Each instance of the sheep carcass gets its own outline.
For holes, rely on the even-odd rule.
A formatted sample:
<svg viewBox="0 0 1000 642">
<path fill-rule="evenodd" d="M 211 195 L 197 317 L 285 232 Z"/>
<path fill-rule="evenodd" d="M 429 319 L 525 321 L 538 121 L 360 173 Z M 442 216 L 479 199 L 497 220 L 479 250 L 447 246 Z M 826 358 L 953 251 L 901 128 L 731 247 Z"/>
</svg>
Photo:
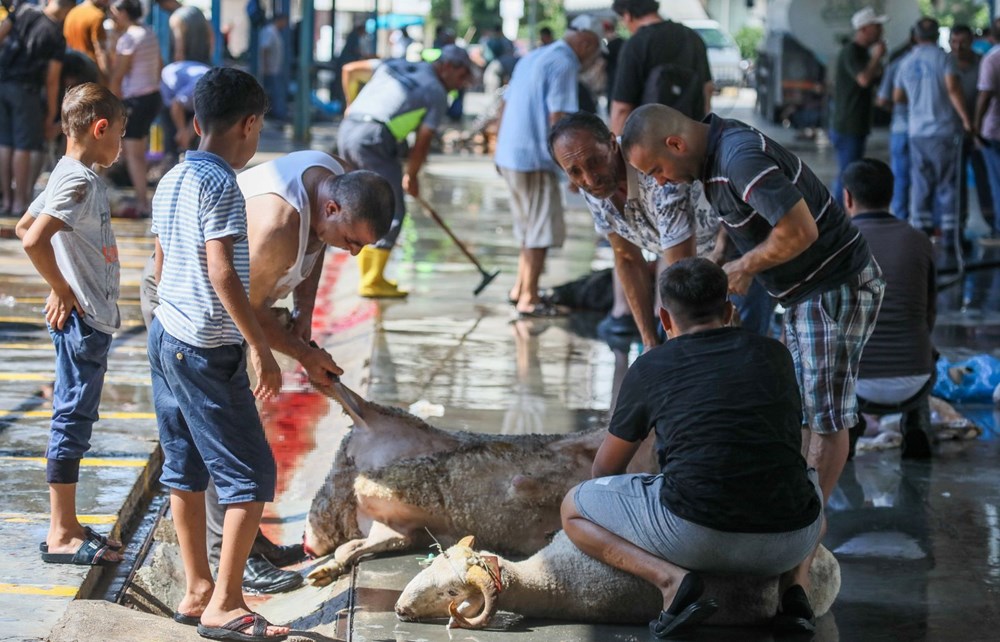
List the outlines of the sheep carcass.
<svg viewBox="0 0 1000 642">
<path fill-rule="evenodd" d="M 449 627 L 466 628 L 485 628 L 498 609 L 536 618 L 626 624 L 647 622 L 662 610 L 662 596 L 657 589 L 643 580 L 606 565 L 584 554 L 560 531 L 549 545 L 523 562 L 510 562 L 494 554 L 475 552 L 475 538 L 466 537 L 437 557 L 407 584 L 394 607 L 398 618 L 407 621 L 451 616 Z M 766 625 L 776 613 L 779 601 L 777 577 L 721 576 L 703 574 L 707 597 L 713 597 L 719 602 L 719 611 L 706 623 L 713 625 Z M 826 548 L 820 547 L 810 569 L 811 589 L 808 596 L 817 618 L 827 612 L 838 594 L 841 580 L 839 564 Z"/>
<path fill-rule="evenodd" d="M 315 584 L 328 584 L 363 555 L 404 549 L 430 542 L 425 529 L 449 544 L 470 531 L 490 548 L 523 555 L 537 552 L 560 527 L 559 507 L 567 490 L 589 477 L 593 460 L 605 433 L 603 429 L 567 435 L 491 435 L 441 430 L 402 410 L 369 402 L 340 383 L 334 385 L 333 396 L 351 417 L 355 425 L 339 446 L 331 472 L 313 500 L 307 522 L 305 545 L 310 554 L 324 555 L 334 550 L 334 558 L 308 575 Z M 637 464 L 635 472 L 650 472 L 654 458 L 648 449 L 633 461 L 647 463 L 645 468 Z"/>
</svg>

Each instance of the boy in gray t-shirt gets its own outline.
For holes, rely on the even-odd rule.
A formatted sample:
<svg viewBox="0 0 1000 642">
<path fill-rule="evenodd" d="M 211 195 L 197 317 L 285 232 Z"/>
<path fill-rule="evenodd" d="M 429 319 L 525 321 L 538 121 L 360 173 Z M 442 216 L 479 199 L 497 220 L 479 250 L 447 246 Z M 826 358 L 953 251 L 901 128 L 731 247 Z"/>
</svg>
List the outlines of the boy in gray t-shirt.
<svg viewBox="0 0 1000 642">
<path fill-rule="evenodd" d="M 126 115 L 121 101 L 108 90 L 94 83 L 85 83 L 67 91 L 62 108 L 62 125 L 67 137 L 67 152 L 54 169 L 44 192 L 35 200 L 17 225 L 17 233 L 31 262 L 52 289 L 45 306 L 45 319 L 55 347 L 56 359 L 50 438 L 46 454 L 52 516 L 46 540 L 39 547 L 44 562 L 86 565 L 110 564 L 121 561 L 120 544 L 82 525 L 76 516 L 75 501 L 80 462 L 88 447 L 93 425 L 97 418 L 112 333 L 121 325 L 117 302 L 119 294 L 119 255 L 110 222 L 110 206 L 103 181 L 90 169 L 93 165 L 108 167 L 118 158 Z"/>
</svg>

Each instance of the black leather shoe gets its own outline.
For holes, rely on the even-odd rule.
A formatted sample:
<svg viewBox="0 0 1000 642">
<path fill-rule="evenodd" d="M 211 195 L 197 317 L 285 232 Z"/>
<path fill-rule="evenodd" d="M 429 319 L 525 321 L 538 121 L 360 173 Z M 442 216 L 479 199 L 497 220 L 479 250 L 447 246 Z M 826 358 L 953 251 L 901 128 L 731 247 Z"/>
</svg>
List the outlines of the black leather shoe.
<svg viewBox="0 0 1000 642">
<path fill-rule="evenodd" d="M 303 578 L 300 574 L 290 571 L 286 571 L 276 567 L 261 555 L 254 555 L 248 558 L 244 571 L 242 585 L 244 590 L 268 594 L 280 593 L 294 589 L 302 584 Z"/>
<path fill-rule="evenodd" d="M 281 568 L 295 564 L 302 561 L 307 558 L 303 545 L 301 543 L 290 545 L 276 545 L 260 555 L 275 566 Z"/>
</svg>

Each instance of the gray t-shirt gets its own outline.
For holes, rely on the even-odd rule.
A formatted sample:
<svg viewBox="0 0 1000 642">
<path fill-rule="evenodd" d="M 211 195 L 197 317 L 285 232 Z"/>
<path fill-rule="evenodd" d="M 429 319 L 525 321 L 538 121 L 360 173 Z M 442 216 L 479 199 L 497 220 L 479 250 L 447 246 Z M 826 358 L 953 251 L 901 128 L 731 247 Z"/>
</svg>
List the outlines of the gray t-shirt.
<svg viewBox="0 0 1000 642">
<path fill-rule="evenodd" d="M 438 127 L 448 107 L 447 94 L 430 63 L 422 62 L 414 63 L 403 60 L 389 60 L 378 65 L 372 77 L 352 104 L 349 113 L 350 117 L 366 116 L 386 124 L 396 139 L 401 140 L 421 125 L 434 129 Z"/>
<path fill-rule="evenodd" d="M 111 224 L 110 207 L 105 184 L 93 171 L 75 159 L 63 157 L 52 171 L 46 189 L 31 203 L 28 212 L 35 217 L 45 214 L 63 222 L 65 227 L 54 235 L 52 242 L 57 264 L 85 313 L 83 321 L 94 329 L 111 334 L 120 327 L 120 316 L 117 304 L 120 284 L 120 269 L 117 245 Z"/>
<path fill-rule="evenodd" d="M 958 75 L 951 57 L 934 44 L 918 44 L 902 61 L 893 87 L 902 88 L 905 92 L 909 106 L 908 123 L 910 137 L 948 137 L 958 135 L 961 131 L 960 120 L 948 97 L 945 75 Z"/>
</svg>

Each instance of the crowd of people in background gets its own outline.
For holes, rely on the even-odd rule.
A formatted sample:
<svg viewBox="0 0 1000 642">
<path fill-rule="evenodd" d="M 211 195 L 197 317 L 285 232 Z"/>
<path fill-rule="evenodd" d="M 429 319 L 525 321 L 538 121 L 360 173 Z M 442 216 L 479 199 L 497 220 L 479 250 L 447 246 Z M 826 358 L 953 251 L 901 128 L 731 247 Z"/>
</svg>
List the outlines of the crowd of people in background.
<svg viewBox="0 0 1000 642">
<path fill-rule="evenodd" d="M 281 638 L 288 632 L 251 613 L 242 599 L 241 583 L 266 592 L 298 585 L 269 561 L 287 558 L 256 530 L 264 502 L 273 500 L 273 469 L 245 372 L 245 339 L 260 399 L 276 394 L 282 380 L 270 348 L 296 359 L 319 388 L 343 372 L 311 339 L 309 319 L 275 319 L 269 305 L 292 292 L 311 314 L 326 245 L 358 255 L 361 296 L 400 299 L 408 293 L 383 274 L 404 223 L 408 196 L 423 203 L 419 174 L 446 119 L 462 119 L 463 94 L 478 80 L 498 101 L 495 165 L 508 190 L 519 262 L 509 301 L 517 321 L 566 315 L 541 293 L 547 255 L 566 240 L 562 184 L 567 177 L 614 253 L 616 302 L 603 324 L 606 333 L 638 336 L 646 351 L 627 376 L 594 476 L 622 473 L 644 436 L 656 428 L 662 476 L 617 478 L 616 486 L 587 482 L 563 506 L 564 527 L 579 548 L 660 587 L 665 609 L 650 625 L 657 638 L 686 631 L 712 614 L 698 572 L 763 573 L 782 577 L 777 629 L 806 634 L 816 626 L 807 596 L 810 562 L 825 528 L 823 512 L 863 423 L 860 404 L 903 407 L 906 456 L 929 456 L 927 389 L 932 378 L 935 281 L 932 238 L 959 239 L 969 208 L 968 171 L 999 235 L 993 195 L 1000 194 L 1000 45 L 980 57 L 968 26 L 952 27 L 950 54 L 939 47 L 940 24 L 928 16 L 916 22 L 904 51 L 890 55 L 882 34 L 887 18 L 866 7 L 852 16 L 853 35 L 836 60 L 829 136 L 838 161 L 838 175 L 828 188 L 798 156 L 748 124 L 711 113 L 715 89 L 705 43 L 693 29 L 662 17 L 657 0 L 614 0 L 609 7 L 619 21 L 587 15 L 573 16 L 560 38 L 542 28 L 538 47 L 522 55 L 499 23 L 481 30 L 478 61 L 444 28 L 430 48 L 417 43 L 405 27 L 391 33 L 384 61 L 375 58 L 363 23 L 349 31 L 337 62 L 347 109 L 336 133 L 339 157 L 303 150 L 240 174 L 257 150 L 265 117 L 282 124 L 288 117 L 288 16 L 274 12 L 259 33 L 257 77 L 218 64 L 214 32 L 202 11 L 174 0 L 155 0 L 169 27 L 158 36 L 139 0 L 50 0 L 43 8 L 22 2 L 0 25 L 0 215 L 24 215 L 17 229 L 33 262 L 57 294 L 47 310 L 60 367 L 103 382 L 100 366 L 82 373 L 69 348 L 82 341 L 80 298 L 55 270 L 54 234 L 85 221 L 96 245 L 61 248 L 105 268 L 104 309 L 85 311 L 101 323 L 103 366 L 111 334 L 117 327 L 118 265 L 103 176 L 120 146 L 134 196 L 129 215 L 152 218 L 156 245 L 146 290 L 154 396 L 166 459 L 162 481 L 171 488 L 189 585 L 174 617 L 209 637 L 251 631 L 254 639 Z M 62 540 L 51 533 L 43 561 L 79 564 L 116 563 L 121 545 L 76 524 L 64 488 Z M 50 455 L 49 483 L 74 487 L 90 424 L 62 430 L 73 456 Z M 876 103 L 891 109 L 891 166 L 864 157 Z M 204 497 L 210 473 L 223 475 L 209 504 L 220 568 L 215 592 L 204 552 Z M 45 148 L 64 132 L 70 142 L 41 197 L 33 199 Z M 155 122 L 159 122 L 167 171 L 151 200 L 147 158 Z M 777 461 L 794 492 L 771 501 L 758 490 L 777 474 L 761 461 Z M 203 414 L 187 406 L 229 398 L 237 411 Z M 730 444 L 754 444 L 762 421 L 773 434 L 752 456 Z M 776 302 L 783 307 L 783 346 L 770 337 Z M 703 498 L 677 492 L 678 478 L 708 489 Z M 247 425 L 255 443 L 237 449 L 234 436 Z M 642 547 L 645 535 L 690 533 Z M 731 368 L 731 354 L 750 355 L 747 369 Z M 620 528 L 632 512 L 656 519 Z M 240 370 L 236 385 L 212 374 Z M 700 427 L 698 452 L 682 452 Z M 684 396 L 680 407 L 661 403 L 670 393 Z M 768 560 L 752 552 L 763 548 L 781 553 Z M 220 368 L 188 368 L 187 358 Z M 694 372 L 701 386 L 678 385 Z M 251 274 L 265 289 L 246 291 Z M 253 473 L 228 478 L 230 467 Z"/>
</svg>

